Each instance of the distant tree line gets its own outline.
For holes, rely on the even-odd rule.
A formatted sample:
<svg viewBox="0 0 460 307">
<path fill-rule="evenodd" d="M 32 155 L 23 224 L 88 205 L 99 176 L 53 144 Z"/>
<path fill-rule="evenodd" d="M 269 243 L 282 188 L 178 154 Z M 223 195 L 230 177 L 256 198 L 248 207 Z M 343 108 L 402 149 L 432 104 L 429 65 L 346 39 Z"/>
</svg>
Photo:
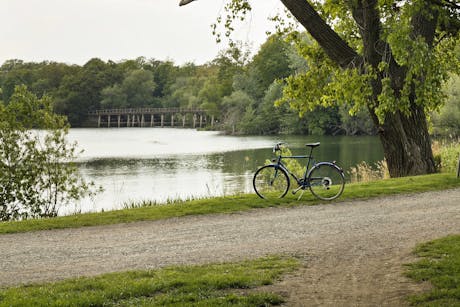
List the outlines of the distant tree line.
<svg viewBox="0 0 460 307">
<path fill-rule="evenodd" d="M 0 83 L 2 99 L 6 105 L 10 101 L 16 86 L 24 85 L 38 97 L 48 96 L 53 97 L 55 112 L 66 115 L 72 127 L 83 127 L 88 125 L 88 111 L 110 108 L 167 107 L 203 108 L 218 121 L 215 127 L 229 133 L 266 135 L 273 134 L 353 135 L 374 134 L 375 130 L 368 114 L 363 111 L 351 116 L 346 106 L 342 104 L 335 107 L 317 107 L 306 112 L 300 117 L 298 111 L 290 109 L 288 104 L 276 105 L 276 101 L 283 97 L 284 78 L 309 70 L 309 65 L 294 46 L 278 36 L 270 36 L 255 56 L 250 57 L 243 46 L 235 46 L 222 52 L 212 61 L 203 65 L 187 64 L 179 66 L 170 61 L 160 61 L 141 57 L 136 59 L 117 62 L 110 61 L 106 62 L 96 58 L 90 60 L 82 66 L 52 62 L 30 63 L 19 60 L 7 60 L 0 68 Z M 460 118 L 458 95 L 459 84 L 457 79 L 453 79 L 449 91 L 452 98 L 446 106 L 448 110 L 434 116 L 435 129 L 438 134 L 458 134 Z"/>
</svg>

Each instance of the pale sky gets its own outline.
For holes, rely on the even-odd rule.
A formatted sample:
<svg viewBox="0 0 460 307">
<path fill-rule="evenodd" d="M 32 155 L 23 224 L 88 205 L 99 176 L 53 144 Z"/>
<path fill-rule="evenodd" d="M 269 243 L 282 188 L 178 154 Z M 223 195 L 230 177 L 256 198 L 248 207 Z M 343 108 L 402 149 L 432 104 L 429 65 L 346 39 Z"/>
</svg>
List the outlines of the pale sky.
<svg viewBox="0 0 460 307">
<path fill-rule="evenodd" d="M 134 59 L 140 56 L 162 60 L 169 59 L 180 65 L 190 61 L 200 64 L 212 60 L 225 45 L 217 45 L 211 31 L 210 25 L 215 22 L 217 16 L 223 12 L 224 0 L 199 0 L 182 7 L 178 6 L 179 0 L 0 0 L 0 64 L 9 59 L 18 59 L 37 62 L 47 60 L 82 65 L 92 58 L 97 57 L 103 60 L 119 61 L 125 59 Z M 266 40 L 265 30 L 273 30 L 275 25 L 266 18 L 283 11 L 283 6 L 279 0 L 252 0 L 253 10 L 248 20 L 236 30 L 237 38 L 251 43 L 255 50 Z"/>
</svg>

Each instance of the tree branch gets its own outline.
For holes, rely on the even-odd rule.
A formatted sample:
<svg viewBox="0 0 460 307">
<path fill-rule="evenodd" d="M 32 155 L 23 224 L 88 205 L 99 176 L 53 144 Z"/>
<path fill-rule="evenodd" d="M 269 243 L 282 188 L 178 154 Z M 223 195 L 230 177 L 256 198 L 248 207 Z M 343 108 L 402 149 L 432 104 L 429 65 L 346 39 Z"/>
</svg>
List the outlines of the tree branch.
<svg viewBox="0 0 460 307">
<path fill-rule="evenodd" d="M 433 44 L 434 39 L 436 30 L 437 21 L 439 14 L 439 10 L 430 10 L 429 7 L 433 4 L 429 2 L 425 2 L 425 9 L 420 9 L 420 11 L 414 14 L 411 21 L 413 30 L 412 31 L 412 38 L 419 36 L 423 37 L 426 43 L 431 47 Z M 431 12 L 432 16 L 428 16 L 426 12 Z"/>
<path fill-rule="evenodd" d="M 319 44 L 331 60 L 338 64 L 341 67 L 346 68 L 353 65 L 360 66 L 363 61 L 362 57 L 345 42 L 318 14 L 308 1 L 304 0 L 280 0 L 293 15 Z"/>
<path fill-rule="evenodd" d="M 181 0 L 179 4 L 179 6 L 187 5 L 188 4 L 194 1 L 195 0 Z"/>
</svg>

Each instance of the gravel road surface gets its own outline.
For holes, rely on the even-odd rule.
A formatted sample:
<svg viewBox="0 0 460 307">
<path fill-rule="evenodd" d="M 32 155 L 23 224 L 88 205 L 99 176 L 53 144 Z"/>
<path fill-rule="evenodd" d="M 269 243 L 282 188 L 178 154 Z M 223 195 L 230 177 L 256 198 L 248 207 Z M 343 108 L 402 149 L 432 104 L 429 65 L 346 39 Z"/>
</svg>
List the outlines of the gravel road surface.
<svg viewBox="0 0 460 307">
<path fill-rule="evenodd" d="M 185 217 L 152 222 L 140 222 L 108 226 L 46 231 L 18 234 L 0 235 L 0 287 L 37 282 L 51 281 L 80 276 L 89 276 L 110 272 L 137 269 L 147 269 L 179 264 L 200 264 L 212 262 L 235 261 L 272 254 L 291 254 L 301 258 L 304 264 L 301 270 L 269 289 L 287 295 L 288 306 L 336 305 L 370 306 L 380 305 L 397 306 L 404 304 L 406 295 L 422 290 L 430 285 L 417 285 L 402 276 L 403 264 L 415 260 L 411 252 L 416 244 L 451 234 L 460 234 L 460 189 L 453 190 L 396 196 L 313 206 L 261 209 L 240 213 Z"/>
</svg>

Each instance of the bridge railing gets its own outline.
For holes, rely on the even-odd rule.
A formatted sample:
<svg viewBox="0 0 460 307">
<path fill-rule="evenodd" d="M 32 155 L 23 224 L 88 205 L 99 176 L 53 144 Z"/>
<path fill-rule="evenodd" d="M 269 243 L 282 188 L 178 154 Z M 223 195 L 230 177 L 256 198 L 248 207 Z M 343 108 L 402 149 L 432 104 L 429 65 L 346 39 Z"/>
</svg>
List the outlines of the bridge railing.
<svg viewBox="0 0 460 307">
<path fill-rule="evenodd" d="M 92 111 L 88 112 L 89 115 L 102 115 L 133 114 L 157 114 L 164 113 L 162 114 L 169 113 L 205 113 L 204 109 L 192 108 L 122 108 L 118 109 L 104 109 Z"/>
</svg>

